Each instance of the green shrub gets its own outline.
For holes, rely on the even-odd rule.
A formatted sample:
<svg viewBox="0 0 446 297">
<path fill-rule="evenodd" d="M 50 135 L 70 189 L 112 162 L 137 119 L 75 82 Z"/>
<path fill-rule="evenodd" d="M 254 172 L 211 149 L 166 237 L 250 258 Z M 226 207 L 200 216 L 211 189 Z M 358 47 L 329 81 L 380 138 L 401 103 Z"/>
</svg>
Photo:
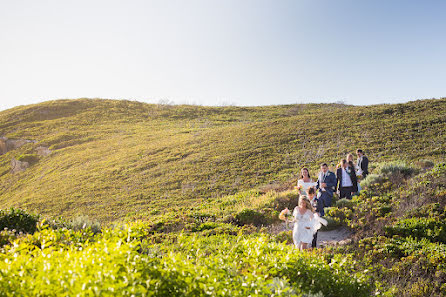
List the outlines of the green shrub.
<svg viewBox="0 0 446 297">
<path fill-rule="evenodd" d="M 232 224 L 216 222 L 205 222 L 193 227 L 192 227 L 191 231 L 194 232 L 201 232 L 201 234 L 206 236 L 220 234 L 230 234 L 235 235 L 239 231 L 238 227 Z"/>
<path fill-rule="evenodd" d="M 327 222 L 327 226 L 322 225 L 321 230 L 324 231 L 328 231 L 333 230 L 338 228 L 343 225 L 342 224 L 339 218 L 335 218 L 328 216 L 324 216 L 324 218 Z"/>
<path fill-rule="evenodd" d="M 43 226 L 47 226 L 50 228 L 55 230 L 65 228 L 69 229 L 71 226 L 70 221 L 67 220 L 61 217 L 57 217 L 59 218 L 49 219 L 44 219 L 40 221 L 40 224 Z"/>
<path fill-rule="evenodd" d="M 222 219 L 222 221 L 223 223 L 232 224 L 236 225 L 237 223 L 237 219 L 232 215 L 228 215 L 226 216 Z"/>
<path fill-rule="evenodd" d="M 412 209 L 407 212 L 404 216 L 406 218 L 412 218 L 416 217 L 419 218 L 423 217 L 430 218 L 437 218 L 441 220 L 445 219 L 446 217 L 446 211 L 445 209 L 441 207 L 440 203 L 431 203 L 421 206 L 422 207 Z"/>
<path fill-rule="evenodd" d="M 415 162 L 415 165 L 423 169 L 427 169 L 431 168 L 435 166 L 435 163 L 430 160 L 427 160 L 423 159 L 425 160 L 420 160 Z"/>
<path fill-rule="evenodd" d="M 353 209 L 356 204 L 356 202 L 352 200 L 344 198 L 343 198 L 339 200 L 334 205 L 338 208 L 344 208 L 344 207 L 349 209 Z"/>
<path fill-rule="evenodd" d="M 355 261 L 348 255 L 335 255 L 329 259 L 316 252 L 297 252 L 294 246 L 286 246 L 265 235 L 232 236 L 228 235 L 206 236 L 199 235 L 193 236 L 179 235 L 175 243 L 150 244 L 143 235 L 145 231 L 137 226 L 130 225 L 121 229 L 104 229 L 103 232 L 81 242 L 67 242 L 68 238 L 74 239 L 85 236 L 83 231 L 45 229 L 10 246 L 0 253 L 0 292 L 5 295 L 30 296 L 131 296 L 271 296 L 275 293 L 279 296 L 328 296 L 363 297 L 371 295 L 371 288 L 367 275 L 361 272 L 353 272 Z M 142 244 L 144 253 L 140 253 Z"/>
<path fill-rule="evenodd" d="M 6 228 L 10 230 L 15 230 L 16 232 L 33 233 L 37 230 L 37 223 L 39 220 L 39 216 L 34 214 L 29 213 L 24 210 L 15 208 L 11 208 L 7 210 L 0 210 L 0 231 Z"/>
<path fill-rule="evenodd" d="M 289 192 L 285 194 L 278 194 L 276 198 L 274 199 L 272 203 L 272 208 L 273 206 L 274 210 L 279 211 L 279 212 L 286 208 L 293 210 L 298 204 L 299 195 L 298 192 Z"/>
<path fill-rule="evenodd" d="M 359 249 L 366 247 L 367 253 L 361 256 L 364 260 L 373 263 L 374 268 L 378 273 L 379 278 L 394 285 L 395 290 L 393 296 L 402 294 L 402 296 L 412 296 L 412 293 L 420 297 L 419 292 L 427 288 L 424 285 L 420 287 L 421 283 L 430 283 L 429 294 L 426 296 L 444 296 L 438 293 L 445 290 L 444 281 L 446 274 L 446 245 L 441 243 L 433 243 L 425 238 L 421 239 L 416 239 L 411 237 L 405 238 L 399 238 L 372 237 L 360 240 Z M 404 281 L 397 281 L 404 274 Z M 412 292 L 412 288 L 418 288 Z M 386 265 L 384 270 L 382 264 Z M 411 294 L 407 295 L 410 290 Z"/>
<path fill-rule="evenodd" d="M 329 207 L 324 209 L 325 213 L 325 215 L 331 218 L 341 225 L 348 225 L 353 216 L 353 211 L 350 209 L 345 207 L 343 208 L 333 207 Z"/>
<path fill-rule="evenodd" d="M 251 209 L 243 209 L 243 210 L 236 214 L 235 218 L 238 225 L 242 226 L 244 225 L 248 225 L 250 224 L 258 227 L 264 225 L 268 225 L 270 221 L 268 219 L 265 215 L 264 213 Z"/>
<path fill-rule="evenodd" d="M 11 243 L 11 242 L 17 238 L 17 237 L 16 233 L 11 230 L 1 230 L 0 233 L 0 248 L 7 244 Z"/>
<path fill-rule="evenodd" d="M 385 228 L 387 236 L 391 236 L 398 235 L 402 237 L 412 237 L 420 239 L 423 238 L 436 242 L 441 242 L 446 243 L 446 222 L 438 220 L 437 218 L 411 218 L 407 219 L 403 219 L 398 221 L 394 224 Z"/>
<path fill-rule="evenodd" d="M 220 224 L 216 227 L 211 229 L 207 229 L 203 230 L 200 234 L 203 236 L 208 236 L 223 235 L 237 235 L 241 229 L 241 228 L 238 227 L 231 224 Z M 245 231 L 247 230 L 242 230 Z"/>
<path fill-rule="evenodd" d="M 394 162 L 390 162 L 382 164 L 379 168 L 379 171 L 384 175 L 391 177 L 398 177 L 401 175 L 402 177 L 407 178 L 411 176 L 417 172 L 416 168 L 410 165 L 405 162 L 400 161 L 396 161 Z"/>
<path fill-rule="evenodd" d="M 390 214 L 392 210 L 392 206 L 390 205 L 381 205 L 379 206 L 371 209 L 377 214 L 377 217 L 384 217 L 388 214 Z"/>
<path fill-rule="evenodd" d="M 193 232 L 199 232 L 204 230 L 208 230 L 217 228 L 220 224 L 219 224 L 215 222 L 204 222 L 206 223 L 201 223 L 201 224 L 197 226 L 192 229 Z"/>
<path fill-rule="evenodd" d="M 96 220 L 91 220 L 88 216 L 80 215 L 69 221 L 69 228 L 76 231 L 80 230 L 89 229 L 94 233 L 97 233 L 101 231 L 101 224 Z"/>
<path fill-rule="evenodd" d="M 276 236 L 276 240 L 279 242 L 285 242 L 287 244 L 293 244 L 292 231 L 293 230 L 289 230 L 287 231 L 283 231 L 277 234 Z"/>
<path fill-rule="evenodd" d="M 383 176 L 376 174 L 369 174 L 365 179 L 360 182 L 360 184 L 363 189 L 372 187 L 373 185 L 382 183 L 385 179 Z"/>
<path fill-rule="evenodd" d="M 36 154 L 23 154 L 18 157 L 17 160 L 23 162 L 28 162 L 30 166 L 36 164 L 39 160 L 40 159 L 38 155 Z"/>
</svg>

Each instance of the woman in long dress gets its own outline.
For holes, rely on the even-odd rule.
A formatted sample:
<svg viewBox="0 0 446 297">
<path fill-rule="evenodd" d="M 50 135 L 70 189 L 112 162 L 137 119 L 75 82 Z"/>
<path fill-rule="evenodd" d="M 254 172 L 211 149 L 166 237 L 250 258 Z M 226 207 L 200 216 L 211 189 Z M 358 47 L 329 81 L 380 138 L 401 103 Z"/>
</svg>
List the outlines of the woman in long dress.
<svg viewBox="0 0 446 297">
<path fill-rule="evenodd" d="M 293 212 L 293 216 L 295 221 L 293 231 L 293 241 L 296 247 L 301 250 L 309 248 L 313 240 L 313 236 L 315 232 L 321 228 L 321 223 L 326 224 L 327 222 L 316 214 L 314 209 L 311 204 L 310 200 L 305 196 L 301 195 L 299 199 L 299 204 L 295 208 Z"/>
<path fill-rule="evenodd" d="M 313 182 L 313 181 L 310 176 L 310 174 L 308 168 L 305 168 L 305 167 L 301 169 L 300 176 L 298 181 L 297 186 L 298 191 L 300 191 L 300 194 L 305 195 L 310 187 L 315 187 L 317 183 Z"/>
</svg>

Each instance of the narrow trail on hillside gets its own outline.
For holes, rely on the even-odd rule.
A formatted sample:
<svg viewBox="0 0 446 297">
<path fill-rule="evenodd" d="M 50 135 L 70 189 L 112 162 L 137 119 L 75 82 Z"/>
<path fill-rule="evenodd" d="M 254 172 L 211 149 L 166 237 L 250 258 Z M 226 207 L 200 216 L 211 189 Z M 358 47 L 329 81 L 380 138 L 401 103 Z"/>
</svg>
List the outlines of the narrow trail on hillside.
<svg viewBox="0 0 446 297">
<path fill-rule="evenodd" d="M 318 233 L 317 243 L 317 247 L 321 248 L 329 246 L 343 245 L 349 243 L 353 234 L 347 228 L 341 227 L 333 230 L 323 231 L 320 230 Z M 270 232 L 273 234 L 277 234 L 284 231 L 292 231 L 293 229 L 294 223 L 288 221 L 288 225 L 284 222 L 270 226 Z"/>
</svg>

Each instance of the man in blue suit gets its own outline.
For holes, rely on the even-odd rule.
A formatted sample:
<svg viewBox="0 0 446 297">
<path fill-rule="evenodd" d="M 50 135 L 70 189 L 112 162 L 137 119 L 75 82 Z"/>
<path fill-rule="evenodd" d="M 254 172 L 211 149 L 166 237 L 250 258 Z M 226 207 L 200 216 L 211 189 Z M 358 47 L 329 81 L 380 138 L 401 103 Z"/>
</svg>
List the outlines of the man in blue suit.
<svg viewBox="0 0 446 297">
<path fill-rule="evenodd" d="M 321 166 L 321 171 L 319 175 L 316 188 L 320 191 L 318 193 L 318 197 L 323 203 L 324 207 L 330 207 L 332 203 L 333 193 L 336 186 L 337 180 L 337 179 L 334 173 L 328 170 L 328 166 L 325 162 Z M 321 213 L 322 216 L 325 213 Z"/>
</svg>

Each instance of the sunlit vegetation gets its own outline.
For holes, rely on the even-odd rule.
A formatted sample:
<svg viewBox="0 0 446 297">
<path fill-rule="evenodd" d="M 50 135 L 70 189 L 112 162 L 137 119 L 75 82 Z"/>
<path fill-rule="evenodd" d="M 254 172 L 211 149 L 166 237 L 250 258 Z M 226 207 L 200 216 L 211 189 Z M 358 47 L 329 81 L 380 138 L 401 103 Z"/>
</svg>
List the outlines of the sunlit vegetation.
<svg viewBox="0 0 446 297">
<path fill-rule="evenodd" d="M 294 179 L 299 168 L 306 164 L 314 173 L 320 162 L 325 161 L 334 166 L 342 156 L 359 148 L 365 149 L 373 164 L 379 161 L 398 159 L 409 161 L 428 159 L 432 161 L 442 160 L 445 155 L 446 99 L 417 101 L 405 104 L 359 107 L 340 104 L 317 104 L 256 107 L 214 107 L 157 105 L 128 101 L 79 99 L 51 101 L 35 105 L 18 107 L 0 112 L 0 135 L 12 139 L 26 139 L 35 141 L 0 156 L 0 208 L 21 207 L 48 216 L 61 215 L 68 219 L 85 214 L 102 222 L 114 222 L 118 220 L 151 218 L 209 204 L 213 206 L 227 200 L 225 196 L 258 189 L 273 184 L 283 184 Z M 11 174 L 11 159 L 31 160 L 29 168 L 23 172 Z M 47 156 L 36 155 L 36 147 L 50 148 L 51 154 Z"/>
<path fill-rule="evenodd" d="M 347 261 L 341 256 L 327 257 L 318 252 L 296 253 L 292 246 L 287 246 L 277 242 L 265 235 L 218 235 L 210 237 L 178 235 L 173 242 L 151 243 L 151 235 L 142 225 L 132 224 L 121 228 L 105 229 L 96 236 L 88 229 L 77 231 L 66 229 L 52 230 L 41 224 L 40 230 L 32 235 L 22 237 L 5 247 L 0 256 L 0 291 L 8 295 L 13 293 L 22 296 L 72 296 L 78 294 L 85 296 L 131 296 L 268 296 L 272 295 L 283 296 L 346 296 L 368 296 L 371 288 L 364 273 L 353 271 L 355 261 Z"/>
<path fill-rule="evenodd" d="M 366 183 L 366 189 L 347 206 L 333 207 L 329 212 L 340 223 L 351 228 L 355 231 L 355 238 L 351 244 L 331 251 L 335 254 L 342 253 L 354 253 L 356 259 L 360 259 L 358 269 L 367 269 L 373 278 L 382 280 L 387 290 L 388 294 L 402 296 L 445 296 L 446 291 L 446 163 L 441 163 L 412 178 L 403 172 L 415 172 L 419 169 L 408 166 L 383 165 L 378 175 L 382 174 L 382 178 L 377 183 Z M 397 175 L 400 183 L 390 182 L 391 178 L 395 180 Z"/>
<path fill-rule="evenodd" d="M 215 107 L 152 105 L 129 101 L 80 99 L 53 101 L 0 112 L 0 136 L 12 140 L 33 140 L 14 147 L 11 143 L 0 159 L 0 296 L 356 296 L 446 296 L 446 170 L 445 157 L 446 99 L 417 101 L 405 104 L 358 107 L 339 104 L 318 104 L 259 107 Z M 326 209 L 327 229 L 343 227 L 354 232 L 351 241 L 344 245 L 307 251 L 293 248 L 290 231 L 270 234 L 282 209 L 296 207 L 298 194 L 294 188 L 297 170 L 305 164 L 315 176 L 320 162 L 325 161 L 334 167 L 338 160 L 357 148 L 365 149 L 371 161 L 371 174 L 361 182 L 362 192 L 351 200 L 334 198 L 332 207 Z M 10 166 L 13 159 L 29 165 L 24 171 L 13 173 Z"/>
</svg>

